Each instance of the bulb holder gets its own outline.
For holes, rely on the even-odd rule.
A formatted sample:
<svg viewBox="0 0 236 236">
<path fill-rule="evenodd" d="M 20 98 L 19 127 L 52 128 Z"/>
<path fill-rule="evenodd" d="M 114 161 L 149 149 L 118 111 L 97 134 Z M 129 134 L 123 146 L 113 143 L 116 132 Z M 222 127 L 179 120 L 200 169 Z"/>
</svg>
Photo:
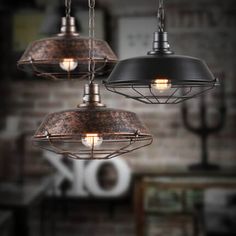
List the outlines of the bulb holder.
<svg viewBox="0 0 236 236">
<path fill-rule="evenodd" d="M 76 29 L 75 18 L 73 17 L 62 17 L 61 22 L 61 33 L 58 34 L 58 36 L 66 36 L 64 35 L 70 36 L 68 35 L 75 36 L 79 36 L 79 34 Z"/>
<path fill-rule="evenodd" d="M 153 50 L 148 52 L 148 55 L 161 55 L 159 54 L 169 55 L 175 53 L 170 50 L 170 45 L 168 41 L 168 36 L 167 32 L 154 32 L 153 37 Z"/>
<path fill-rule="evenodd" d="M 92 82 L 89 84 L 85 84 L 84 89 L 83 103 L 77 106 L 80 107 L 105 107 L 105 105 L 101 103 L 101 98 L 99 85 Z"/>
</svg>

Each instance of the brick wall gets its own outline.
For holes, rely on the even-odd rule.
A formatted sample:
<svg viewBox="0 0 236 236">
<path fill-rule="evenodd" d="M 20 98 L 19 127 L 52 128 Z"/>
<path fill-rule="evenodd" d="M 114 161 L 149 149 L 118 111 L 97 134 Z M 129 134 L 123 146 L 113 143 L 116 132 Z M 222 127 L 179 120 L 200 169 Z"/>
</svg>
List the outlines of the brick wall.
<svg viewBox="0 0 236 236">
<path fill-rule="evenodd" d="M 234 31 L 236 24 L 236 8 L 233 0 L 222 1 L 218 0 L 191 1 L 183 0 L 168 0 L 167 4 L 167 26 L 170 32 L 170 40 L 176 53 L 199 57 L 207 62 L 214 73 L 225 80 L 227 111 L 227 119 L 223 130 L 213 135 L 209 141 L 210 156 L 212 161 L 225 166 L 236 165 L 236 159 L 235 155 L 236 149 L 235 143 L 236 137 L 236 66 L 235 62 L 236 40 Z M 154 145 L 131 154 L 128 160 L 134 167 L 146 166 L 166 168 L 168 166 L 177 166 L 182 167 L 197 161 L 200 157 L 200 140 L 184 128 L 181 116 L 180 105 L 144 105 L 107 92 L 102 87 L 102 97 L 107 106 L 115 108 L 120 108 L 136 112 L 151 131 L 154 136 Z M 1 84 L 1 140 L 3 144 L 14 142 L 8 137 L 25 132 L 33 132 L 47 113 L 75 107 L 81 100 L 83 92 L 83 83 L 78 81 L 64 82 L 53 82 L 37 79 L 14 81 L 4 80 Z M 119 1 L 110 2 L 106 5 L 111 11 L 115 21 L 121 14 L 121 8 L 123 14 L 152 14 L 155 1 L 150 1 L 150 5 L 144 0 L 139 5 L 130 1 L 124 5 Z M 215 123 L 219 117 L 217 107 L 221 101 L 219 88 L 208 95 L 209 113 L 209 126 Z M 198 125 L 198 99 L 188 101 L 191 113 L 191 121 Z M 6 124 L 10 117 L 15 117 L 18 123 L 11 135 L 6 130 Z M 29 159 L 31 168 L 35 167 L 35 163 L 43 164 L 38 155 Z M 6 149 L 6 145 L 1 145 L 2 149 Z M 100 2 L 105 5 L 106 0 Z M 112 29 L 111 33 L 116 31 Z"/>
</svg>

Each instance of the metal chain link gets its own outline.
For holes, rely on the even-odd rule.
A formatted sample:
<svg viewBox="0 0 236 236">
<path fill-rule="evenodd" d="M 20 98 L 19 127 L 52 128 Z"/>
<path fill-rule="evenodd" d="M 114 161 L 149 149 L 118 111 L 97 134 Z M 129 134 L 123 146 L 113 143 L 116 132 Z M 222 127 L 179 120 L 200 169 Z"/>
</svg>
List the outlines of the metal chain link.
<svg viewBox="0 0 236 236">
<path fill-rule="evenodd" d="M 71 11 L 71 0 L 65 0 L 65 9 L 66 7 L 65 11 L 66 17 L 70 17 Z"/>
<path fill-rule="evenodd" d="M 89 14 L 89 58 L 88 69 L 90 76 L 90 81 L 91 83 L 94 79 L 95 75 L 95 63 L 94 58 L 95 56 L 94 51 L 94 47 L 95 29 L 95 0 L 88 0 Z"/>
<path fill-rule="evenodd" d="M 165 16 L 164 5 L 163 0 L 159 0 L 158 9 L 157 15 L 158 25 L 158 31 L 160 32 L 164 32 L 165 28 Z"/>
</svg>

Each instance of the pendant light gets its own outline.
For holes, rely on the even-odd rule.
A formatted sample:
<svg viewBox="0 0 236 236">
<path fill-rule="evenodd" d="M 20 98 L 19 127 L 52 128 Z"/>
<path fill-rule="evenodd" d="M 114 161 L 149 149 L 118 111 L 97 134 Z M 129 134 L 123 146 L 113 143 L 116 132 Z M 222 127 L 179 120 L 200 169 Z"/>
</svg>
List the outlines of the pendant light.
<svg viewBox="0 0 236 236">
<path fill-rule="evenodd" d="M 85 85 L 83 102 L 78 108 L 50 114 L 47 116 L 36 132 L 33 138 L 34 144 L 39 147 L 75 159 L 108 159 L 125 154 L 149 145 L 152 143 L 152 136 L 144 125 L 140 122 L 135 113 L 122 110 L 111 109 L 107 108 L 101 103 L 98 84 L 91 83 Z"/>
<path fill-rule="evenodd" d="M 82 79 L 88 77 L 88 66 L 89 60 L 88 53 L 92 35 L 90 34 L 88 38 L 80 37 L 76 29 L 75 22 L 75 18 L 71 16 L 71 0 L 65 0 L 66 16 L 62 18 L 61 32 L 53 37 L 43 39 L 32 42 L 28 47 L 18 62 L 18 68 L 25 71 L 35 74 L 42 77 L 57 79 L 78 78 Z M 117 58 L 105 40 L 94 39 L 94 52 L 95 72 L 96 75 L 105 75 L 110 73 L 117 61 Z M 95 21 L 95 14 L 92 20 Z"/>
<path fill-rule="evenodd" d="M 144 125 L 140 122 L 135 113 L 126 111 L 106 108 L 101 102 L 100 93 L 98 84 L 94 84 L 95 73 L 94 48 L 94 4 L 92 4 L 93 0 L 88 0 L 89 4 L 89 29 L 91 36 L 89 46 L 89 58 L 90 58 L 88 66 L 89 80 L 89 84 L 85 84 L 84 92 L 83 103 L 75 109 L 49 114 L 45 119 L 36 132 L 33 138 L 33 142 L 38 146 L 44 149 L 76 159 L 83 159 L 87 160 L 98 159 L 108 159 L 122 155 L 149 145 L 151 144 L 153 139 L 152 136 Z"/>
<path fill-rule="evenodd" d="M 196 96 L 213 88 L 217 85 L 217 80 L 213 75 L 205 63 L 205 62 L 197 58 L 189 57 L 180 55 L 176 55 L 170 49 L 167 37 L 167 32 L 165 32 L 165 15 L 164 11 L 163 0 L 159 0 L 159 4 L 157 17 L 158 19 L 158 31 L 154 32 L 153 51 L 148 52 L 147 56 L 132 58 L 120 61 L 115 67 L 110 76 L 104 83 L 107 89 L 110 91 L 138 101 L 147 104 L 176 104 Z"/>
</svg>

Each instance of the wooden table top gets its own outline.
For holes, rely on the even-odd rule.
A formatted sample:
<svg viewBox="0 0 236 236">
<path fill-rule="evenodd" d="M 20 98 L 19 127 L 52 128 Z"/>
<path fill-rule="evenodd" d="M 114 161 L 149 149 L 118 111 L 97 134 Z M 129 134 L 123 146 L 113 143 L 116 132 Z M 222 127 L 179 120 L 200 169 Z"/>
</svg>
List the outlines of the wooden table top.
<svg viewBox="0 0 236 236">
<path fill-rule="evenodd" d="M 191 171 L 186 168 L 169 168 L 161 169 L 154 166 L 155 167 L 144 167 L 134 168 L 133 171 L 134 177 L 144 177 L 142 178 L 149 177 L 186 177 L 208 177 L 217 178 L 221 177 L 230 178 L 236 178 L 236 168 L 223 168 L 219 170 L 215 171 Z"/>
</svg>

